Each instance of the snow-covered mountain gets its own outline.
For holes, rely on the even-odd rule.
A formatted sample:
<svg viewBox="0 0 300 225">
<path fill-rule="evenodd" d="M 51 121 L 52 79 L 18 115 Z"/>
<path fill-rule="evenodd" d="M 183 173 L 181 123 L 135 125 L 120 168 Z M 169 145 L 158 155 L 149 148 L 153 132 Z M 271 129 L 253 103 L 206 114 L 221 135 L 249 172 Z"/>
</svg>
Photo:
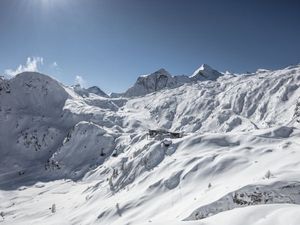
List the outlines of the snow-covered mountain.
<svg viewBox="0 0 300 225">
<path fill-rule="evenodd" d="M 215 80 L 219 78 L 219 77 L 224 75 L 216 70 L 212 69 L 209 65 L 205 64 L 202 65 L 196 70 L 190 78 L 193 80 L 199 81 L 200 79 L 201 81 L 208 80 Z"/>
<path fill-rule="evenodd" d="M 97 87 L 85 89 L 78 86 L 68 87 L 45 75 L 31 72 L 22 73 L 9 80 L 0 79 L 0 223 L 7 224 L 147 224 L 220 224 L 241 225 L 298 224 L 300 212 L 300 151 L 300 65 L 292 66 L 277 71 L 259 70 L 254 74 L 235 75 L 221 73 L 203 64 L 192 76 L 173 76 L 163 69 L 138 78 L 137 82 L 123 94 L 108 96 Z"/>
<path fill-rule="evenodd" d="M 143 75 L 139 77 L 133 86 L 127 90 L 124 94 L 116 95 L 114 96 L 123 96 L 127 97 L 140 96 L 159 91 L 166 88 L 175 88 L 187 83 L 210 80 L 215 80 L 224 75 L 223 74 L 213 69 L 206 64 L 202 64 L 191 76 L 182 75 L 178 76 L 173 76 L 168 73 L 165 69 L 161 69 L 153 73 L 147 75 Z"/>
<path fill-rule="evenodd" d="M 93 94 L 104 97 L 110 97 L 107 94 L 98 87 L 97 86 L 93 86 L 88 88 L 87 89 L 82 87 L 78 84 L 74 86 L 73 85 L 73 90 L 78 94 L 83 97 L 89 97 L 91 93 L 92 94 Z"/>
<path fill-rule="evenodd" d="M 189 78 L 186 76 L 171 76 L 165 69 L 161 69 L 157 71 L 148 75 L 143 75 L 139 77 L 133 87 L 129 88 L 124 94 L 124 96 L 129 97 L 136 96 L 140 96 L 154 92 L 159 91 L 165 88 L 174 88 L 179 86 L 185 83 L 189 82 Z"/>
</svg>

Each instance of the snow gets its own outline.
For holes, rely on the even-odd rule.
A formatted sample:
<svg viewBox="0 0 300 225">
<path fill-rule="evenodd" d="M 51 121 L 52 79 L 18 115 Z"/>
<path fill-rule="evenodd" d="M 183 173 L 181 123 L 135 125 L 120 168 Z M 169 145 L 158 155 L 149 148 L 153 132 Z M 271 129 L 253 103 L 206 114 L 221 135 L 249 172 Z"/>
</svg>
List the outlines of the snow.
<svg viewBox="0 0 300 225">
<path fill-rule="evenodd" d="M 124 96 L 129 97 L 145 95 L 146 94 L 161 90 L 165 88 L 173 88 L 177 87 L 181 85 L 185 82 L 189 82 L 189 80 L 187 76 L 172 76 L 164 69 L 159 69 L 159 70 L 151 74 L 147 75 L 143 75 L 139 77 L 133 87 L 129 88 L 124 94 Z"/>
<path fill-rule="evenodd" d="M 215 80 L 219 78 L 219 77 L 224 75 L 216 70 L 212 69 L 209 65 L 205 64 L 203 64 L 194 72 L 192 76 L 189 77 L 193 79 L 194 80 Z"/>
<path fill-rule="evenodd" d="M 173 76 L 163 69 L 139 78 L 136 84 L 124 94 L 105 96 L 95 88 L 83 94 L 74 87 L 67 87 L 48 76 L 32 72 L 25 72 L 9 80 L 0 79 L 0 224 L 110 224 L 114 225 L 167 224 L 176 225 L 193 224 L 210 225 L 219 224 L 242 225 L 299 224 L 300 154 L 300 110 L 300 64 L 275 71 L 259 70 L 255 74 L 241 75 L 223 74 L 203 64 L 192 76 Z M 182 133 L 182 137 L 174 138 L 163 131 L 151 137 L 147 133 L 149 128 Z"/>
<path fill-rule="evenodd" d="M 137 79 L 136 83 L 123 94 L 113 94 L 112 97 L 117 97 L 122 96 L 131 97 L 140 96 L 158 91 L 167 88 L 175 88 L 187 83 L 209 80 L 215 80 L 224 75 L 223 74 L 213 69 L 206 64 L 202 64 L 200 68 L 195 71 L 191 76 L 182 75 L 176 76 L 172 76 L 169 72 L 162 68 L 155 72 L 147 75 L 142 75 Z"/>
<path fill-rule="evenodd" d="M 93 86 L 88 88 L 87 89 L 80 86 L 80 84 L 78 84 L 74 86 L 73 87 L 74 92 L 75 92 L 79 95 L 83 97 L 88 97 L 92 94 L 94 94 L 98 96 L 107 97 L 105 98 L 110 97 L 107 94 L 98 87 L 97 86 Z"/>
</svg>

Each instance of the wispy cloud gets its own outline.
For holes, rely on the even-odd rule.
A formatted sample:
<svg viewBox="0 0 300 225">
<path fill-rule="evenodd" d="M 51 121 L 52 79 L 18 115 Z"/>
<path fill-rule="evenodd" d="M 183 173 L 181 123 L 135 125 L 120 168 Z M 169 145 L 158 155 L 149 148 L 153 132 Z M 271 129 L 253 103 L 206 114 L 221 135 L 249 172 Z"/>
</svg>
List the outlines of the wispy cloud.
<svg viewBox="0 0 300 225">
<path fill-rule="evenodd" d="M 31 72 L 38 72 L 39 70 L 39 66 L 43 65 L 44 63 L 44 59 L 41 57 L 28 57 L 25 64 L 24 65 L 20 64 L 15 70 L 11 69 L 9 69 L 5 70 L 5 75 L 12 77 L 18 74 L 26 71 Z"/>
<path fill-rule="evenodd" d="M 56 68 L 57 66 L 58 68 L 58 65 L 56 61 L 55 61 L 52 63 L 52 67 Z"/>
<path fill-rule="evenodd" d="M 79 84 L 81 87 L 85 87 L 86 86 L 86 82 L 84 78 L 81 76 L 77 75 L 75 78 L 75 84 Z"/>
</svg>

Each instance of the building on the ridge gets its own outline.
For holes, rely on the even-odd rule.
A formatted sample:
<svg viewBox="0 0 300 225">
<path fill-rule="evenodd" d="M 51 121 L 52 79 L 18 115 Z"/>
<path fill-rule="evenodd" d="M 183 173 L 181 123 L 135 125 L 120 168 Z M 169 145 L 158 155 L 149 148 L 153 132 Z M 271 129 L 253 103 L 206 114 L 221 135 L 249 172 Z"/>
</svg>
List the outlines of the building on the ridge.
<svg viewBox="0 0 300 225">
<path fill-rule="evenodd" d="M 163 129 L 149 129 L 148 132 L 148 136 L 151 138 L 153 138 L 158 135 L 171 138 L 179 138 L 183 137 L 183 132 L 173 132 Z"/>
</svg>

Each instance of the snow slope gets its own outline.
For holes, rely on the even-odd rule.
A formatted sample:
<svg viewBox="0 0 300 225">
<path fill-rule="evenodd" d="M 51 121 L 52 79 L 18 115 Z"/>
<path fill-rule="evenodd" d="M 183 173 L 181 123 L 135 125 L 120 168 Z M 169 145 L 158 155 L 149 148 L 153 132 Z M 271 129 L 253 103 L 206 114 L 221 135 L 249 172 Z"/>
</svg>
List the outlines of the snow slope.
<svg viewBox="0 0 300 225">
<path fill-rule="evenodd" d="M 191 76 L 171 76 L 165 69 L 139 78 L 136 84 L 121 96 L 114 98 L 95 94 L 83 95 L 72 88 L 63 85 L 49 77 L 38 73 L 22 73 L 9 80 L 0 80 L 0 223 L 5 224 L 172 224 L 230 224 L 273 225 L 298 224 L 300 212 L 299 204 L 300 200 L 300 138 L 300 107 L 300 64 L 275 71 L 259 70 L 254 74 L 240 75 L 222 74 L 204 65 Z M 147 135 L 148 129 L 161 129 L 183 132 L 183 137 L 171 139 L 166 135 L 158 135 L 152 138 Z"/>
</svg>

